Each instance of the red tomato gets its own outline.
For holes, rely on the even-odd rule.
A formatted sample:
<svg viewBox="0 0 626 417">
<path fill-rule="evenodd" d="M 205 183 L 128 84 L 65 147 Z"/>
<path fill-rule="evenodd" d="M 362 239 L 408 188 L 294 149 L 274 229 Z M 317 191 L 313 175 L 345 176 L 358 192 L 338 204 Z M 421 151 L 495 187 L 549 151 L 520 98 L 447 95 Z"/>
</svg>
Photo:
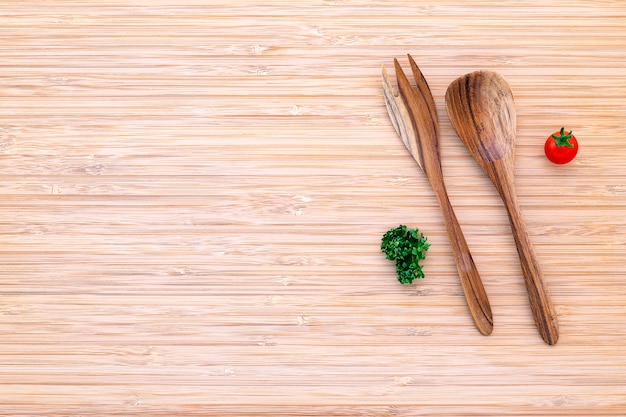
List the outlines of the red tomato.
<svg viewBox="0 0 626 417">
<path fill-rule="evenodd" d="M 578 151 L 578 143 L 575 137 L 573 136 L 571 130 L 569 133 L 565 133 L 563 127 L 561 130 L 548 137 L 544 146 L 544 150 L 547 157 L 550 161 L 556 164 L 564 164 L 569 162 L 574 159 Z"/>
</svg>

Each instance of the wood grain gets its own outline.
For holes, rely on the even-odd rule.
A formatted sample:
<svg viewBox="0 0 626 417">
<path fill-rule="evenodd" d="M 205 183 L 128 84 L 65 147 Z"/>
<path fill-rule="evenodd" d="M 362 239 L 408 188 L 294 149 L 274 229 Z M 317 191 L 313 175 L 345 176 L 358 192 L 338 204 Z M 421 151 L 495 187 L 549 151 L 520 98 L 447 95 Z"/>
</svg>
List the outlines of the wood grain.
<svg viewBox="0 0 626 417">
<path fill-rule="evenodd" d="M 287 1 L 163 0 L 0 0 L 0 416 L 244 415 L 265 416 L 495 415 L 622 416 L 626 407 L 625 183 L 626 5 L 620 1 L 432 1 L 428 2 L 335 0 Z M 380 86 L 380 65 L 411 52 L 429 82 L 439 114 L 444 114 L 444 91 L 454 78 L 477 69 L 497 70 L 507 78 L 515 95 L 518 121 L 515 167 L 517 196 L 558 314 L 561 334 L 557 346 L 545 346 L 535 329 L 507 216 L 500 198 L 444 117 L 440 119 L 442 167 L 451 201 L 490 298 L 496 324 L 490 338 L 477 334 L 469 316 L 436 198 L 388 120 Z M 432 244 L 425 265 L 426 279 L 408 288 L 396 283 L 393 265 L 378 250 L 383 232 L 401 223 L 421 228 Z M 562 126 L 574 132 L 581 146 L 576 160 L 557 168 L 543 157 L 544 138 Z"/>
</svg>

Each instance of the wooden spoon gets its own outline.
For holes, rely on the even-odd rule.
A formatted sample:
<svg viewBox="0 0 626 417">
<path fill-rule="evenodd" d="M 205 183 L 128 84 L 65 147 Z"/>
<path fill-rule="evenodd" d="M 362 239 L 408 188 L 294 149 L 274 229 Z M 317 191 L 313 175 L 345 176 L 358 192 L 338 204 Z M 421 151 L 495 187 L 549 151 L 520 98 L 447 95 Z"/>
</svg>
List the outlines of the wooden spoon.
<svg viewBox="0 0 626 417">
<path fill-rule="evenodd" d="M 516 112 L 512 92 L 506 80 L 498 73 L 487 71 L 477 71 L 456 79 L 448 88 L 446 94 L 446 109 L 455 131 L 493 183 L 500 195 L 507 210 L 518 253 L 535 323 L 543 340 L 550 345 L 556 344 L 558 339 L 558 327 L 556 314 L 547 288 L 543 280 L 541 271 L 518 206 L 514 184 L 514 149 L 516 122 Z"/>
<path fill-rule="evenodd" d="M 385 101 L 393 125 L 409 151 L 428 178 L 439 202 L 454 255 L 457 268 L 469 310 L 477 328 L 484 336 L 493 332 L 493 317 L 487 296 L 463 234 L 449 200 L 444 182 L 439 152 L 439 124 L 435 104 L 426 80 L 410 55 L 409 60 L 418 87 L 414 90 L 397 60 L 394 61 L 399 89 L 399 94 L 391 85 L 386 69 L 382 66 L 383 88 Z"/>
</svg>

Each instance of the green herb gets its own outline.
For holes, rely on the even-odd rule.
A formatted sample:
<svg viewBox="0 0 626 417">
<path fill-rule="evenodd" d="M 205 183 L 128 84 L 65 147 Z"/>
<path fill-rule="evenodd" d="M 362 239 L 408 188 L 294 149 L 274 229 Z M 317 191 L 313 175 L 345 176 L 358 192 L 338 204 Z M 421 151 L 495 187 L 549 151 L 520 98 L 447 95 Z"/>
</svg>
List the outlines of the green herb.
<svg viewBox="0 0 626 417">
<path fill-rule="evenodd" d="M 382 239 L 381 248 L 387 259 L 396 261 L 396 270 L 399 282 L 403 284 L 411 284 L 415 278 L 424 278 L 422 267 L 418 262 L 425 257 L 430 244 L 427 242 L 427 238 L 416 229 L 408 229 L 405 225 L 401 225 L 386 232 Z"/>
</svg>

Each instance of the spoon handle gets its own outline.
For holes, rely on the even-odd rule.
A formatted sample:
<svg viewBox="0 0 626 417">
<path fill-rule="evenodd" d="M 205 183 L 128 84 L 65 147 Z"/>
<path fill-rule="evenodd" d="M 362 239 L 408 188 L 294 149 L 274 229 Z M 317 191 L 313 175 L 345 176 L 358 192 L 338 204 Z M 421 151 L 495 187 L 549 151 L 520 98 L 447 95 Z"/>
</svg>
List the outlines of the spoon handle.
<svg viewBox="0 0 626 417">
<path fill-rule="evenodd" d="M 490 335 L 493 330 L 493 318 L 489 300 L 472 257 L 470 251 L 447 194 L 443 181 L 438 182 L 431 179 L 431 184 L 436 195 L 439 203 L 453 252 L 457 269 L 462 287 L 470 313 L 479 332 L 484 335 Z"/>
<path fill-rule="evenodd" d="M 513 183 L 512 169 L 501 169 L 496 166 L 496 171 L 500 170 L 501 179 L 505 179 L 497 187 L 506 208 L 518 253 L 532 313 L 535 323 L 542 338 L 547 344 L 552 345 L 557 343 L 559 335 L 557 316 L 547 287 L 544 282 L 542 273 L 517 201 Z"/>
</svg>

